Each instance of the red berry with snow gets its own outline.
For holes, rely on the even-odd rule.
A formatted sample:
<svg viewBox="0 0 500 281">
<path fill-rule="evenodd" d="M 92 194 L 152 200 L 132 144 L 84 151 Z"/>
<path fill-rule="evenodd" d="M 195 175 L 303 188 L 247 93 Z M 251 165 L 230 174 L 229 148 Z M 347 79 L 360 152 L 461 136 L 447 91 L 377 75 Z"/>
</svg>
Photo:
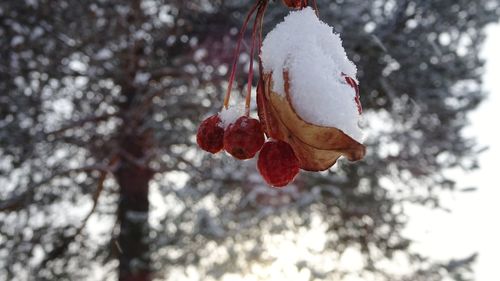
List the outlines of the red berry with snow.
<svg viewBox="0 0 500 281">
<path fill-rule="evenodd" d="M 266 182 L 270 185 L 276 187 L 281 187 L 285 186 L 294 180 L 299 171 L 299 162 L 292 148 L 288 143 L 281 141 L 271 141 L 264 144 L 259 155 L 257 166 L 260 173 Z"/>
<path fill-rule="evenodd" d="M 208 152 L 212 153 L 216 153 L 220 151 L 223 147 L 224 129 L 220 125 L 221 121 L 218 115 L 213 115 L 203 121 L 200 125 L 198 129 L 197 136 L 197 142 L 200 148 Z"/>
<path fill-rule="evenodd" d="M 264 134 L 259 120 L 247 117 L 248 116 L 239 117 L 234 124 L 229 125 L 224 134 L 224 149 L 235 158 L 242 160 L 253 158 L 255 155 L 261 148 L 264 143 Z"/>
</svg>

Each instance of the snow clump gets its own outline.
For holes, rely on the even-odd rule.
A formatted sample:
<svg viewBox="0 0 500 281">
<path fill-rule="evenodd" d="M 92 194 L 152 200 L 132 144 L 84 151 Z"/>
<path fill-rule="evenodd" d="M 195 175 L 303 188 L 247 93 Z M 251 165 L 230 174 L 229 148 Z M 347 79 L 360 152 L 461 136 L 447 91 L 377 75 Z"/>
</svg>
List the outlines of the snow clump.
<svg viewBox="0 0 500 281">
<path fill-rule="evenodd" d="M 288 71 L 292 104 L 298 115 L 305 121 L 319 126 L 336 127 L 360 143 L 363 135 L 358 125 L 360 117 L 355 100 L 355 90 L 346 83 L 344 75 L 356 79 L 357 70 L 355 64 L 348 59 L 339 35 L 333 32 L 333 28 L 319 20 L 313 9 L 309 7 L 297 11 L 293 11 L 267 35 L 263 43 L 261 56 L 265 73 L 273 73 L 273 91 L 280 95 L 285 96 L 283 71 Z"/>
<path fill-rule="evenodd" d="M 219 113 L 219 117 L 221 121 L 220 126 L 221 127 L 225 129 L 230 125 L 234 123 L 238 118 L 242 116 L 244 112 L 244 108 L 241 106 L 232 106 L 227 108 L 225 108 Z"/>
</svg>

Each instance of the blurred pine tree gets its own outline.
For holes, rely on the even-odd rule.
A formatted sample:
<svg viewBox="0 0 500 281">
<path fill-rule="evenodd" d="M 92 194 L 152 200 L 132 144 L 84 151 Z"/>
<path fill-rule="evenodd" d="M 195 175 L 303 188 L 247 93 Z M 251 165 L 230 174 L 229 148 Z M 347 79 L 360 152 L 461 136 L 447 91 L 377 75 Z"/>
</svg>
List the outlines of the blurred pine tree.
<svg viewBox="0 0 500 281">
<path fill-rule="evenodd" d="M 500 0 L 318 1 L 322 19 L 331 24 L 340 32 L 349 55 L 358 66 L 363 105 L 366 117 L 368 157 L 356 165 L 344 165 L 322 174 L 302 173 L 295 186 L 282 190 L 268 189 L 255 175 L 254 162 L 234 163 L 224 156 L 214 157 L 202 153 L 195 147 L 194 136 L 197 125 L 207 114 L 216 112 L 221 106 L 228 66 L 234 48 L 235 34 L 251 1 L 179 0 L 87 0 L 9 0 L 0 2 L 0 280 L 149 280 L 153 277 L 170 278 L 172 272 L 195 267 L 204 279 L 220 279 L 225 273 L 247 273 L 252 263 L 266 262 L 265 236 L 309 227 L 318 217 L 326 226 L 327 243 L 321 254 L 341 253 L 351 246 L 364 253 L 364 275 L 383 280 L 442 280 L 448 276 L 465 281 L 474 257 L 448 265 L 435 263 L 408 250 L 410 243 L 401 233 L 406 220 L 402 205 L 406 202 L 415 202 L 439 208 L 439 189 L 454 187 L 455 182 L 442 172 L 451 167 L 475 168 L 477 148 L 473 140 L 464 138 L 460 131 L 467 125 L 467 114 L 481 102 L 485 95 L 481 87 L 482 61 L 479 56 L 485 25 L 499 20 Z M 379 266 L 378 261 L 392 258 L 395 253 L 404 253 L 413 263 L 407 275 L 396 278 Z M 338 280 L 344 275 L 341 271 L 316 265 L 305 260 L 296 267 L 307 267 L 312 273 L 312 278 Z M 279 1 L 273 1 L 264 23 L 268 30 L 281 20 L 286 11 Z M 239 87 L 246 83 L 242 60 L 240 67 Z"/>
</svg>

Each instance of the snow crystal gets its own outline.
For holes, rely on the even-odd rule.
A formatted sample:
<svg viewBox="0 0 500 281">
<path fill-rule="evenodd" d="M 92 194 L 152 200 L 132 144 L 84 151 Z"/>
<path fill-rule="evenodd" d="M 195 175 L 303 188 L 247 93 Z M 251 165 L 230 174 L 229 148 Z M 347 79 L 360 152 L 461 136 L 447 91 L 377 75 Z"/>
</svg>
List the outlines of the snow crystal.
<svg viewBox="0 0 500 281">
<path fill-rule="evenodd" d="M 361 141 L 362 133 L 358 125 L 360 117 L 355 101 L 355 90 L 346 83 L 342 74 L 347 75 L 355 79 L 357 71 L 356 67 L 347 57 L 339 35 L 333 32 L 333 28 L 320 21 L 312 8 L 307 8 L 297 11 L 293 11 L 267 35 L 263 43 L 262 52 L 262 59 L 265 73 L 273 72 L 273 91 L 281 95 L 285 95 L 283 73 L 284 69 L 288 71 L 290 82 L 290 93 L 293 106 L 301 118 L 308 122 L 322 126 L 336 127 L 357 141 Z"/>
<path fill-rule="evenodd" d="M 226 109 L 224 109 L 219 113 L 219 117 L 221 120 L 221 126 L 225 129 L 231 124 L 235 122 L 238 118 L 242 116 L 244 112 L 244 108 L 241 106 L 233 106 Z"/>
</svg>

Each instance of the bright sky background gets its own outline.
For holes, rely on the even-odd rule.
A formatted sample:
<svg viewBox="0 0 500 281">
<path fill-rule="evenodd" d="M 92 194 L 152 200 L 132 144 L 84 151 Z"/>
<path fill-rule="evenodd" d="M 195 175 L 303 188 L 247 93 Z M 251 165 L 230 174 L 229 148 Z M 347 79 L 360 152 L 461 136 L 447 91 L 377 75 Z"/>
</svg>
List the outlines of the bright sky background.
<svg viewBox="0 0 500 281">
<path fill-rule="evenodd" d="M 486 60 L 486 71 L 484 79 L 484 89 L 489 92 L 489 96 L 471 116 L 471 126 L 466 130 L 465 135 L 476 137 L 480 145 L 490 147 L 480 155 L 480 169 L 471 173 L 451 172 L 458 184 L 458 189 L 475 186 L 479 189 L 475 192 L 444 194 L 443 199 L 445 206 L 451 209 L 450 213 L 426 209 L 422 207 L 409 210 L 410 220 L 407 231 L 408 235 L 416 240 L 414 248 L 436 259 L 463 258 L 477 251 L 479 255 L 475 268 L 476 281 L 483 281 L 498 280 L 498 263 L 500 259 L 500 196 L 500 188 L 496 177 L 500 174 L 499 166 L 496 162 L 500 160 L 500 127 L 499 122 L 500 102 L 500 24 L 487 28 L 488 37 L 481 56 Z"/>
</svg>

